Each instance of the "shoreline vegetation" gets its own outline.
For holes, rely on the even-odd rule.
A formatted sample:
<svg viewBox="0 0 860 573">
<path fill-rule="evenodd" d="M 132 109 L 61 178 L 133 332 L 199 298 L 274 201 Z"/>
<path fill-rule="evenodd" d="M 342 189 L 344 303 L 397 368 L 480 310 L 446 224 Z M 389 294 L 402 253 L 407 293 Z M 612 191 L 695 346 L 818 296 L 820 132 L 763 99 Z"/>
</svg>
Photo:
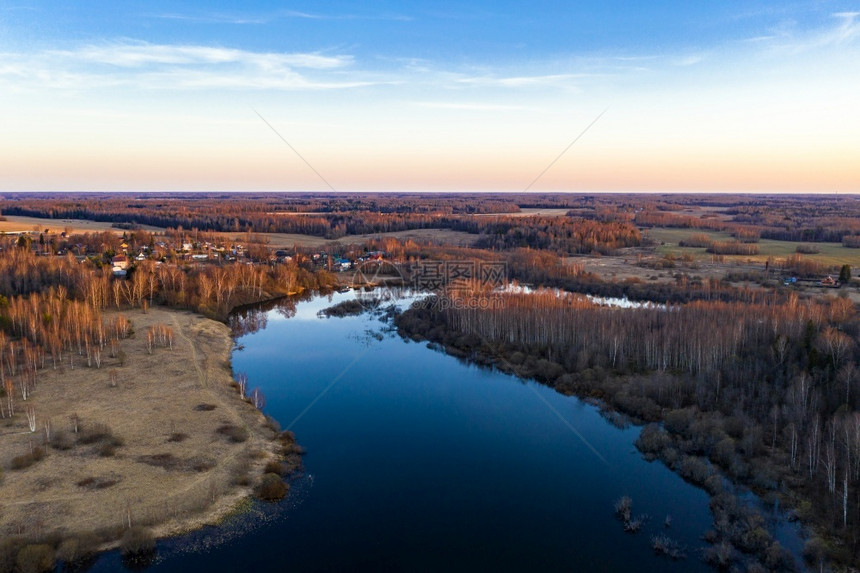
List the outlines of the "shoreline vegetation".
<svg viewBox="0 0 860 573">
<path fill-rule="evenodd" d="M 768 504 L 777 502 L 812 531 L 802 555 L 810 566 L 851 561 L 851 525 L 858 507 L 852 476 L 835 472 L 838 456 L 854 455 L 851 377 L 846 379 L 851 334 L 858 329 L 853 304 L 841 298 L 805 301 L 776 299 L 759 305 L 697 302 L 668 309 L 616 309 L 597 306 L 580 295 L 561 296 L 550 290 L 527 293 L 491 293 L 502 301 L 495 305 L 469 304 L 486 293 L 465 288 L 437 295 L 457 299 L 455 303 L 414 305 L 394 318 L 400 336 L 415 341 L 427 341 L 463 360 L 538 381 L 560 392 L 598 403 L 611 423 L 625 423 L 627 419 L 644 426 L 635 445 L 648 460 L 658 460 L 709 494 L 715 524 L 702 537 L 712 545 L 702 555 L 707 562 L 722 569 L 752 558 L 767 570 L 794 570 L 793 557 L 769 534 L 762 516 L 726 483 L 746 486 Z M 815 409 L 835 400 L 833 418 L 823 420 Z M 778 404 L 764 410 L 766 423 L 759 421 L 763 404 Z"/>
<path fill-rule="evenodd" d="M 191 312 L 154 307 L 147 309 L 105 313 L 105 320 L 119 322 L 128 328 L 112 356 L 105 356 L 97 369 L 68 363 L 44 369 L 24 409 L 35 418 L 35 431 L 30 430 L 30 416 L 0 419 L 0 459 L 11 462 L 0 483 L 3 499 L 0 503 L 0 571 L 26 568 L 35 557 L 72 563 L 92 557 L 94 553 L 119 547 L 128 559 L 147 559 L 157 538 L 174 536 L 221 522 L 251 497 L 276 501 L 288 493 L 286 478 L 300 468 L 302 450 L 291 433 L 282 431 L 258 409 L 263 398 L 248 387 L 243 374 L 232 376 L 230 362 L 232 339 L 228 326 Z"/>
<path fill-rule="evenodd" d="M 266 400 L 241 373 L 230 374 L 231 329 L 225 323 L 232 309 L 334 284 L 333 274 L 289 265 L 266 267 L 234 264 L 226 266 L 158 264 L 150 260 L 140 261 L 124 279 L 117 280 L 108 269 L 89 259 L 81 261 L 72 256 L 38 256 L 26 242 L 15 240 L 0 246 L 0 406 L 0 571 L 47 569 L 56 562 L 83 563 L 98 552 L 119 546 L 127 560 L 144 562 L 152 557 L 156 538 L 176 535 L 222 519 L 252 494 L 263 500 L 279 500 L 289 492 L 286 478 L 300 467 L 302 450 L 291 432 L 280 432 L 277 422 L 259 412 Z"/>
</svg>

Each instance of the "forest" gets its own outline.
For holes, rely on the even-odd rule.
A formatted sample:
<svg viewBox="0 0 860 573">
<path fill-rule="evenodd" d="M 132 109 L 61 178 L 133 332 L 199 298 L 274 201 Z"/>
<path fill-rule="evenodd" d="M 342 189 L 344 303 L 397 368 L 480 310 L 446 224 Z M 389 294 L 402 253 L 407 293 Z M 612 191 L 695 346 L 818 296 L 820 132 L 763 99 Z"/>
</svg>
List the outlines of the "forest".
<svg viewBox="0 0 860 573">
<path fill-rule="evenodd" d="M 609 194 L 582 195 L 566 194 L 447 194 L 443 197 L 430 193 L 324 194 L 81 194 L 6 194 L 0 198 L 0 213 L 55 219 L 83 219 L 108 222 L 133 228 L 144 225 L 225 232 L 294 233 L 336 239 L 353 235 L 421 229 L 448 229 L 462 231 L 480 236 L 480 246 L 490 248 L 527 247 L 569 253 L 610 253 L 619 248 L 639 245 L 641 228 L 664 227 L 728 231 L 742 242 L 754 242 L 759 238 L 813 242 L 839 242 L 860 235 L 860 204 L 851 197 L 716 195 L 660 195 L 652 196 Z M 567 216 L 555 221 L 542 217 L 517 218 L 527 209 L 567 209 Z M 230 200 L 230 211 L 223 210 L 223 201 Z"/>
<path fill-rule="evenodd" d="M 792 506 L 801 519 L 816 524 L 824 534 L 807 542 L 807 556 L 814 565 L 827 556 L 838 562 L 857 565 L 860 524 L 860 393 L 857 365 L 860 324 L 854 305 L 843 297 L 809 300 L 772 295 L 750 302 L 703 301 L 633 309 L 602 307 L 577 294 L 562 295 L 553 289 L 495 294 L 502 302 L 494 305 L 464 304 L 429 305 L 408 310 L 395 319 L 403 335 L 440 343 L 457 355 L 541 381 L 564 393 L 599 400 L 646 426 L 638 445 L 645 454 L 659 459 L 712 494 L 716 518 L 711 540 L 730 554 L 736 550 L 759 554 L 765 560 L 779 549 L 755 520 L 728 519 L 739 509 L 736 501 L 724 490 L 711 466 L 732 480 Z M 437 294 L 462 300 L 489 295 L 466 285 Z"/>
</svg>

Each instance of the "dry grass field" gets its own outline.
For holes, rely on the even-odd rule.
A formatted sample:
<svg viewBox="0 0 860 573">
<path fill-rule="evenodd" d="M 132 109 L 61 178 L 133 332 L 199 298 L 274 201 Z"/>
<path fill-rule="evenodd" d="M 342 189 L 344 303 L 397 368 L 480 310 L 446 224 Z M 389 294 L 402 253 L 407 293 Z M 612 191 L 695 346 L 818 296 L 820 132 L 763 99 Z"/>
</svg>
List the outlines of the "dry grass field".
<svg viewBox="0 0 860 573">
<path fill-rule="evenodd" d="M 290 249 L 296 245 L 314 248 L 324 248 L 337 244 L 342 245 L 361 244 L 368 240 L 384 238 L 388 237 L 419 242 L 427 241 L 457 246 L 470 246 L 476 241 L 477 235 L 445 229 L 416 229 L 412 230 L 372 234 L 354 235 L 348 235 L 337 240 L 308 235 L 281 233 L 260 233 L 254 234 L 267 238 L 269 247 L 281 249 Z M 226 239 L 235 242 L 242 242 L 245 234 L 224 232 L 218 234 Z"/>
<path fill-rule="evenodd" d="M 712 254 L 706 253 L 705 248 L 680 247 L 679 242 L 684 240 L 695 234 L 704 234 L 716 241 L 729 241 L 733 239 L 730 234 L 723 232 L 693 229 L 683 229 L 653 228 L 646 231 L 646 235 L 658 243 L 657 252 L 662 255 L 670 253 L 676 256 L 690 255 L 697 259 L 710 259 Z M 801 256 L 828 266 L 836 267 L 846 264 L 860 268 L 860 249 L 848 248 L 839 243 L 815 243 L 811 245 L 820 252 L 813 254 L 806 254 Z M 726 255 L 725 260 L 730 261 L 749 261 L 763 265 L 769 257 L 782 258 L 795 254 L 798 246 L 808 244 L 802 242 L 762 239 L 756 244 L 760 252 L 756 255 Z"/>
<path fill-rule="evenodd" d="M 107 541 L 131 524 L 150 526 L 157 536 L 171 535 L 217 521 L 251 493 L 250 486 L 277 447 L 263 415 L 234 391 L 229 363 L 231 336 L 226 325 L 189 313 L 154 308 L 145 313 L 134 311 L 122 313 L 131 320 L 134 334 L 123 342 L 116 358 L 106 358 L 100 368 L 87 368 L 82 364 L 52 369 L 50 363 L 39 373 L 36 387 L 26 404 L 16 395 L 16 417 L 0 420 L 0 462 L 4 473 L 0 487 L 0 535 L 42 536 L 56 531 L 61 537 L 93 531 Z M 146 330 L 156 324 L 168 325 L 175 333 L 173 347 L 156 347 L 147 351 Z M 45 457 L 24 469 L 14 469 L 17 456 L 27 456 L 41 447 Z M 33 406 L 37 429 L 31 433 L 24 406 Z M 76 433 L 73 416 L 79 420 Z"/>
<path fill-rule="evenodd" d="M 522 208 L 519 212 L 513 213 L 492 213 L 478 214 L 475 216 L 484 217 L 527 217 L 531 216 L 554 217 L 562 217 L 567 215 L 572 209 L 564 208 Z"/>
<path fill-rule="evenodd" d="M 359 244 L 372 239 L 391 237 L 403 240 L 411 239 L 417 242 L 429 241 L 459 246 L 469 246 L 476 240 L 476 236 L 467 233 L 445 229 L 417 229 L 415 230 L 359 235 L 351 235 L 335 240 L 310 235 L 286 233 L 255 233 L 255 235 L 265 237 L 272 248 L 289 249 L 296 245 L 314 248 L 323 248 L 336 244 L 344 245 Z M 123 229 L 113 228 L 111 223 L 76 219 L 52 219 L 16 216 L 4 216 L 6 220 L 0 222 L 0 232 L 44 231 L 46 228 L 53 232 L 89 233 L 107 231 L 122 234 Z M 246 240 L 245 233 L 227 232 L 216 233 L 232 242 L 242 242 Z M 142 225 L 143 229 L 155 232 L 164 231 L 164 228 Z"/>
<path fill-rule="evenodd" d="M 52 219 L 18 216 L 4 215 L 5 221 L 0 221 L 0 232 L 43 231 L 48 228 L 51 232 L 60 232 L 64 231 L 76 233 L 87 233 L 109 231 L 122 234 L 124 230 L 112 227 L 112 223 L 77 219 Z M 164 229 L 142 224 L 142 228 L 151 231 L 163 231 Z"/>
</svg>

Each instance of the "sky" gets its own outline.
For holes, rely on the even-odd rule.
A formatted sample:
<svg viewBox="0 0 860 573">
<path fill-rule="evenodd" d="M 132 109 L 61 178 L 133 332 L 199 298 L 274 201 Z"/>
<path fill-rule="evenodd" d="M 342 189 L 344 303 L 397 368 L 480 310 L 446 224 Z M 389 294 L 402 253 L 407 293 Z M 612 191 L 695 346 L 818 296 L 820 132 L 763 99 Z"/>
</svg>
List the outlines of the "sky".
<svg viewBox="0 0 860 573">
<path fill-rule="evenodd" d="M 242 2 L 0 0 L 0 191 L 360 191 L 787 192 L 860 193 L 860 2 L 727 0 L 720 2 L 666 1 L 486 1 Z"/>
</svg>

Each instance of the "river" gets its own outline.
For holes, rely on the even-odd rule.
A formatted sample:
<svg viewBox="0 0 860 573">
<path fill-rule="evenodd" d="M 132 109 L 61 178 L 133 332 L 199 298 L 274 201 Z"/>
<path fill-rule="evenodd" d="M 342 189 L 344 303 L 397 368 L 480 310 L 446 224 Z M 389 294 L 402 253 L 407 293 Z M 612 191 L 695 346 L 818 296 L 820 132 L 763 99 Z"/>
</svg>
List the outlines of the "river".
<svg viewBox="0 0 860 573">
<path fill-rule="evenodd" d="M 421 344 L 401 340 L 377 315 L 319 318 L 318 311 L 355 295 L 335 293 L 241 315 L 236 322 L 245 325 L 233 356 L 234 371 L 247 373 L 250 387 L 259 387 L 268 399 L 264 410 L 294 432 L 306 451 L 303 475 L 296 478 L 288 501 L 278 505 L 257 504 L 256 510 L 220 527 L 159 543 L 159 556 L 149 570 L 166 572 L 262 570 L 321 571 L 711 571 L 700 559 L 701 535 L 712 525 L 707 496 L 661 464 L 645 462 L 634 446 L 638 427 L 619 429 L 605 420 L 596 407 L 530 381 L 471 365 Z M 639 533 L 625 533 L 612 504 L 624 494 L 633 499 L 633 513 L 649 516 Z M 651 535 L 667 534 L 686 548 L 687 558 L 677 562 L 653 555 Z M 116 551 L 103 555 L 90 570 L 110 572 L 121 565 Z M 779 522 L 780 539 L 791 547 L 794 529 Z"/>
</svg>

